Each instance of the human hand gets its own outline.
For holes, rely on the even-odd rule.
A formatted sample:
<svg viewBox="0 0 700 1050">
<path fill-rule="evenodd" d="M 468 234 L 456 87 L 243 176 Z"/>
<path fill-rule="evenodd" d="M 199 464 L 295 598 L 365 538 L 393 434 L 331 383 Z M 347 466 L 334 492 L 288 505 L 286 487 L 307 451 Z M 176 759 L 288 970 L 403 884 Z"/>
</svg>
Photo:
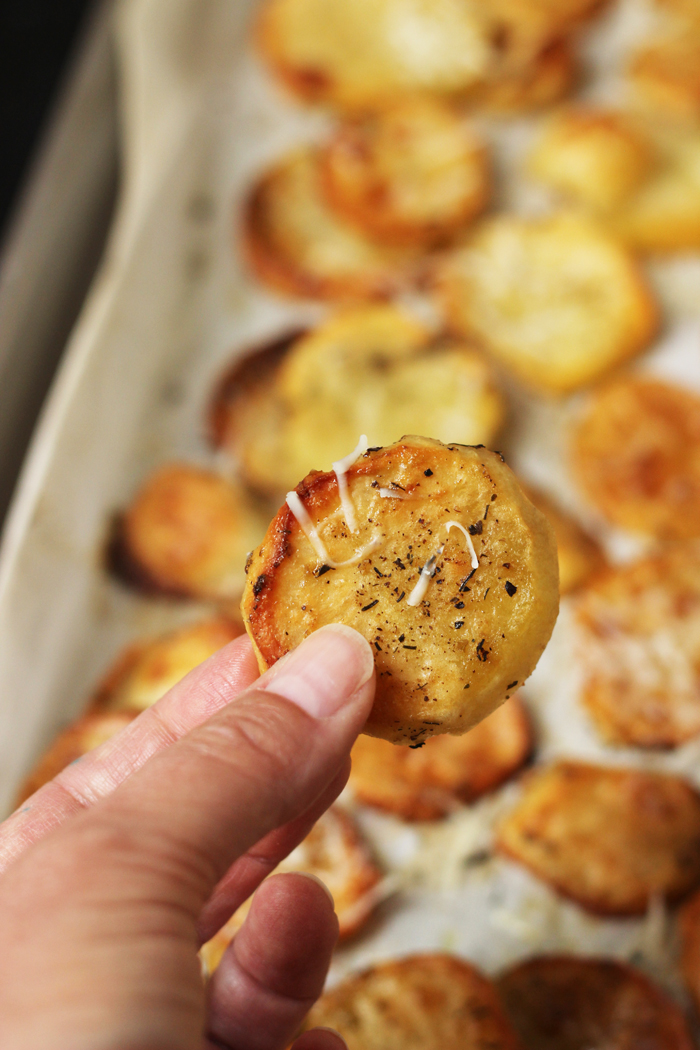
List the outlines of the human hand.
<svg viewBox="0 0 700 1050">
<path fill-rule="evenodd" d="M 245 922 L 205 990 L 195 953 L 300 840 L 343 788 L 349 771 L 349 751 L 368 715 L 374 692 L 374 663 L 368 643 L 348 627 L 331 626 L 317 632 L 259 679 L 249 639 L 237 639 L 193 672 L 116 737 L 71 766 L 33 796 L 0 827 L 0 1042 L 3 1050 L 193 1050 L 283 1050 L 322 988 L 338 932 L 330 897 L 317 880 L 298 874 L 275 875 L 260 886 Z M 329 1031 L 318 1030 L 300 1037 L 295 1050 L 340 1050 L 342 1039 Z"/>
</svg>

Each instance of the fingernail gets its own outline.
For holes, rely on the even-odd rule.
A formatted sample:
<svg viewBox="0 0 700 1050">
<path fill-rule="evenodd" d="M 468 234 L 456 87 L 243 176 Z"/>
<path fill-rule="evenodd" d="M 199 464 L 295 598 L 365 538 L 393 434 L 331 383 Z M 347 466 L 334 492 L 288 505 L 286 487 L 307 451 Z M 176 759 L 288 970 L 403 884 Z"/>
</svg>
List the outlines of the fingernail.
<svg viewBox="0 0 700 1050">
<path fill-rule="evenodd" d="M 333 624 L 323 627 L 307 638 L 300 646 L 264 675 L 257 684 L 257 688 L 276 693 L 291 701 L 315 718 L 326 718 L 337 712 L 347 700 L 369 681 L 374 670 L 374 659 L 368 642 L 355 630 L 345 625 Z"/>
</svg>

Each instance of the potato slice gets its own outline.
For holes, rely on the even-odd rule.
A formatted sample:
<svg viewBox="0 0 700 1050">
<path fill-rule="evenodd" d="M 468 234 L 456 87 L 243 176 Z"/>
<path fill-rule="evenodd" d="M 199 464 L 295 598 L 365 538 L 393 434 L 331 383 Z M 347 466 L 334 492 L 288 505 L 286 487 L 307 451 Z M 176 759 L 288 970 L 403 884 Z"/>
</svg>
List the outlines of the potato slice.
<svg viewBox="0 0 700 1050">
<path fill-rule="evenodd" d="M 275 869 L 275 873 L 292 872 L 304 872 L 312 874 L 321 879 L 332 894 L 339 923 L 339 936 L 344 939 L 354 935 L 366 922 L 381 897 L 379 886 L 382 876 L 359 829 L 349 814 L 335 805 L 321 817 L 301 844 Z M 251 897 L 214 937 L 201 948 L 200 956 L 206 975 L 214 972 L 230 942 L 242 925 L 250 908 Z"/>
<path fill-rule="evenodd" d="M 680 961 L 681 972 L 686 986 L 692 998 L 695 1010 L 700 1012 L 700 892 L 694 894 L 680 910 L 679 921 L 680 940 L 681 944 Z"/>
<path fill-rule="evenodd" d="M 625 528 L 664 539 L 686 539 L 700 536 L 700 397 L 679 387 L 643 375 L 630 375 L 611 382 L 597 391 L 577 426 L 572 442 L 572 461 L 575 474 L 584 492 L 596 508 L 610 521 Z"/>
<path fill-rule="evenodd" d="M 466 247 L 447 257 L 437 271 L 437 291 L 455 331 L 481 339 L 490 351 L 524 381 L 549 393 L 564 394 L 588 383 L 645 348 L 658 330 L 659 314 L 652 292 L 635 261 L 615 239 L 593 221 L 561 212 L 538 220 L 504 214 L 484 223 Z"/>
<path fill-rule="evenodd" d="M 484 209 L 490 197 L 491 179 L 485 146 L 454 109 L 436 99 L 408 97 L 377 113 L 365 115 L 342 125 L 323 153 L 322 172 L 328 199 L 335 210 L 376 238 L 390 242 L 430 246 L 451 236 Z"/>
<path fill-rule="evenodd" d="M 469 104 L 497 114 L 522 113 L 540 109 L 564 98 L 575 86 L 580 73 L 576 55 L 569 39 L 561 38 L 552 41 L 530 61 L 514 69 L 502 68 L 497 71 L 469 96 Z"/>
<path fill-rule="evenodd" d="M 654 164 L 654 151 L 648 139 L 621 114 L 589 107 L 579 107 L 558 114 L 549 123 L 529 159 L 529 167 L 532 174 L 575 200 L 600 211 L 608 211 L 623 202 L 649 178 Z"/>
<path fill-rule="evenodd" d="M 260 520 L 245 493 L 239 486 L 215 473 L 189 465 L 176 463 L 161 468 L 149 478 L 121 518 L 111 554 L 113 569 L 124 579 L 145 591 L 206 600 L 227 600 L 239 596 L 242 587 L 246 555 L 259 539 L 261 533 Z"/>
<path fill-rule="evenodd" d="M 542 492 L 529 486 L 523 486 L 527 496 L 531 501 L 549 520 L 553 528 L 557 543 L 560 593 L 562 596 L 577 589 L 606 564 L 602 550 L 596 541 L 589 536 L 573 518 L 556 505 Z"/>
<path fill-rule="evenodd" d="M 136 712 L 118 711 L 120 712 L 91 712 L 71 724 L 59 734 L 38 761 L 20 788 L 15 805 L 19 806 L 36 791 L 50 781 L 73 762 L 112 738 L 130 723 L 136 716 Z"/>
<path fill-rule="evenodd" d="M 629 71 L 632 83 L 641 101 L 658 114 L 685 121 L 696 121 L 700 115 L 700 32 L 697 25 L 687 23 L 681 30 L 665 37 L 652 39 L 648 45 L 641 47 L 633 57 Z"/>
<path fill-rule="evenodd" d="M 384 105 L 407 93 L 424 92 L 450 97 L 462 93 L 483 76 L 493 58 L 489 19 L 481 4 L 458 0 L 332 0 L 266 0 L 258 26 L 259 47 L 273 69 L 293 92 L 309 101 L 326 103 L 344 110 L 365 110 Z"/>
<path fill-rule="evenodd" d="M 700 734 L 700 548 L 696 543 L 674 546 L 631 565 L 609 569 L 582 593 L 576 607 L 582 645 L 584 680 L 582 698 L 603 737 L 610 743 L 646 747 L 674 747 Z"/>
<path fill-rule="evenodd" d="M 700 883 L 700 795 L 680 777 L 642 770 L 600 767 L 572 761 L 560 761 L 527 776 L 523 798 L 498 828 L 497 841 L 500 851 L 523 864 L 558 891 L 593 912 L 610 915 L 644 914 L 651 898 L 661 896 L 672 902 L 681 898 Z"/>
<path fill-rule="evenodd" d="M 259 490 L 279 496 L 313 468 L 328 468 L 357 443 L 358 435 L 365 433 L 373 444 L 387 443 L 407 431 L 424 431 L 444 440 L 491 444 L 503 418 L 503 402 L 486 360 L 466 343 L 436 338 L 411 316 L 392 306 L 368 306 L 338 314 L 292 344 L 280 360 L 273 376 L 263 375 L 253 390 L 243 385 L 216 409 L 227 446 L 234 452 L 249 483 Z"/>
<path fill-rule="evenodd" d="M 495 25 L 495 39 L 505 66 L 512 68 L 523 67 L 535 61 L 554 42 L 570 34 L 594 15 L 608 0 L 489 0 L 485 5 Z"/>
<path fill-rule="evenodd" d="M 692 1050 L 693 1042 L 684 1016 L 678 1005 L 660 988 L 639 971 L 621 962 L 608 959 L 554 955 L 531 958 L 507 970 L 497 981 L 497 988 L 507 1014 L 521 1039 L 525 1050 L 590 1050 L 595 1047 L 611 1050 Z"/>
<path fill-rule="evenodd" d="M 255 646 L 261 670 L 272 665 L 318 627 L 341 621 L 359 630 L 375 647 L 378 682 L 375 703 L 364 731 L 392 741 L 420 743 L 435 733 L 463 733 L 500 705 L 531 673 L 551 634 L 558 608 L 556 543 L 549 522 L 528 502 L 499 453 L 407 436 L 389 447 L 369 450 L 347 470 L 348 496 L 341 501 L 336 474 L 313 472 L 296 489 L 274 519 L 261 546 L 252 554 L 242 605 L 244 621 Z M 310 532 L 309 518 L 319 533 Z"/>
<path fill-rule="evenodd" d="M 326 199 L 320 168 L 320 153 L 313 148 L 302 148 L 284 158 L 262 177 L 251 193 L 244 214 L 244 247 L 251 266 L 258 279 L 275 290 L 289 295 L 325 299 L 360 299 L 385 298 L 410 283 L 415 256 L 407 248 L 384 245 L 370 238 L 332 209 Z"/>
<path fill-rule="evenodd" d="M 232 640 L 241 635 L 242 627 L 227 617 L 219 616 L 180 628 L 149 641 L 140 641 L 127 648 L 115 662 L 96 691 L 94 702 L 96 709 L 139 712 L 150 707 L 191 671 Z"/>
<path fill-rule="evenodd" d="M 358 801 L 395 814 L 407 820 L 433 820 L 445 816 L 456 808 L 460 802 L 470 802 L 497 787 L 515 773 L 527 759 L 532 747 L 532 734 L 525 708 L 516 695 L 461 737 L 444 736 L 431 738 L 420 751 L 397 746 L 386 741 L 365 735 L 360 736 L 353 747 L 350 784 Z"/>
<path fill-rule="evenodd" d="M 343 1037 L 349 1050 L 487 1050 L 519 1050 L 520 1044 L 506 1018 L 492 983 L 469 964 L 449 955 L 425 954 L 382 963 L 350 978 L 324 995 L 312 1009 L 305 1024 L 305 1030 L 318 1026 L 333 1028 Z"/>
</svg>

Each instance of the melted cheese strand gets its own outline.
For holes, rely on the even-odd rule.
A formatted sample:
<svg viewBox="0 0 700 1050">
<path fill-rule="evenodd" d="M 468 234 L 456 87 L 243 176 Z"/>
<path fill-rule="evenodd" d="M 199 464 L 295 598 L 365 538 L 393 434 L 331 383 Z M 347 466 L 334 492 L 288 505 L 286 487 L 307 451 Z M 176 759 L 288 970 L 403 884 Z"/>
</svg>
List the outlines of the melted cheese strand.
<svg viewBox="0 0 700 1050">
<path fill-rule="evenodd" d="M 448 534 L 452 527 L 457 527 L 464 534 L 470 553 L 472 570 L 479 567 L 479 561 L 469 532 L 459 523 L 455 521 L 450 521 L 445 524 L 448 532 Z"/>
<path fill-rule="evenodd" d="M 354 450 L 341 460 L 333 462 L 332 466 L 336 476 L 341 504 L 346 521 L 351 532 L 355 533 L 358 529 L 354 505 L 350 495 L 346 477 L 347 471 L 368 448 L 368 440 L 366 435 L 361 435 L 359 442 Z"/>
<path fill-rule="evenodd" d="M 315 552 L 321 561 L 333 569 L 345 567 L 358 563 L 381 546 L 382 540 L 381 536 L 376 536 L 363 548 L 350 558 L 341 562 L 334 561 L 329 555 L 327 549 L 316 528 L 310 518 L 298 494 L 294 491 L 289 491 L 286 497 L 286 503 Z"/>
<path fill-rule="evenodd" d="M 435 575 L 437 560 L 444 550 L 447 540 L 438 549 L 426 562 L 422 569 L 418 580 L 407 601 L 408 606 L 418 606 L 426 595 L 431 578 Z M 450 521 L 445 524 L 448 534 L 452 527 L 457 527 L 465 536 L 470 554 L 471 568 L 476 569 L 480 565 L 476 554 L 471 537 L 466 529 L 459 522 Z"/>
</svg>

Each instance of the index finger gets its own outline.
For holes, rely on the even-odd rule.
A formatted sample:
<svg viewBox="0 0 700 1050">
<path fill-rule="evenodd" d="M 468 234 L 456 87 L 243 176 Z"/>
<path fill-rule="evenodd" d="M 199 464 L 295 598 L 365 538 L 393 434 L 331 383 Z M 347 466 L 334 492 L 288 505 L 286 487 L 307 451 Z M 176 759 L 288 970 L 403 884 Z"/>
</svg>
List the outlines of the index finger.
<svg viewBox="0 0 700 1050">
<path fill-rule="evenodd" d="M 0 875 L 26 849 L 73 816 L 111 793 L 155 754 L 203 723 L 257 679 L 258 671 L 252 646 L 246 635 L 232 642 L 187 675 L 151 708 L 145 711 L 121 732 L 67 768 L 33 795 L 0 826 Z"/>
</svg>

